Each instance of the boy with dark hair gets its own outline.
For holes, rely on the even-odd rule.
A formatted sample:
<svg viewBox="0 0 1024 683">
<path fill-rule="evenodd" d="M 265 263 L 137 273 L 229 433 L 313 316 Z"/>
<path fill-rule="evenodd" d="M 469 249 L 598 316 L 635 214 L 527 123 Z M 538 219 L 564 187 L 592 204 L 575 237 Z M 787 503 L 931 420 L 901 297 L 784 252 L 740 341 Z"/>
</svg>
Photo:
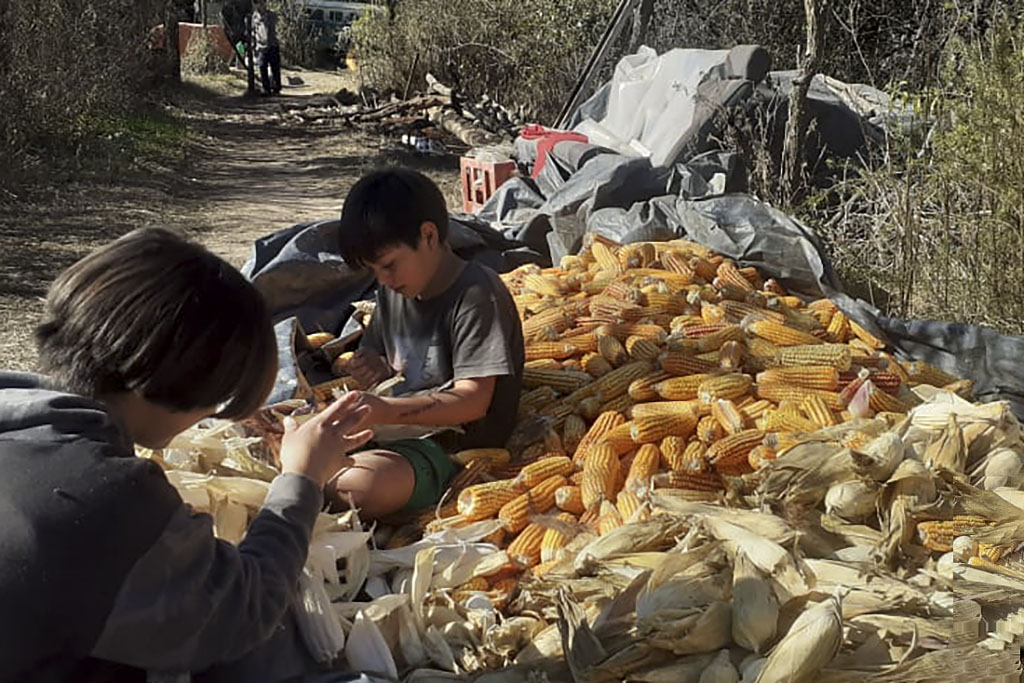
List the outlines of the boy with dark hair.
<svg viewBox="0 0 1024 683">
<path fill-rule="evenodd" d="M 166 230 L 138 230 L 80 260 L 58 277 L 49 291 L 44 322 L 35 331 L 41 367 L 50 377 L 0 372 L 0 667 L 0 681 L 145 680 L 144 670 L 196 671 L 241 658 L 279 631 L 303 566 L 326 480 L 348 462 L 344 453 L 365 443 L 373 434 L 360 429 L 368 414 L 352 393 L 300 427 L 287 423 L 281 451 L 282 473 L 272 484 L 264 505 L 239 547 L 214 539 L 211 516 L 191 513 L 155 462 L 135 457 L 133 445 L 162 449 L 177 434 L 210 415 L 234 418 L 247 415 L 265 400 L 276 371 L 276 346 L 268 313 L 258 292 L 222 259 Z M 294 675 L 307 665 L 299 659 L 297 669 L 266 670 L 266 681 Z"/>
<path fill-rule="evenodd" d="M 397 168 L 372 172 L 356 183 L 344 203 L 338 237 L 340 254 L 351 267 L 370 267 L 379 282 L 374 313 L 349 370 L 365 387 L 398 373 L 404 377 L 390 398 L 363 394 L 362 403 L 370 408 L 369 424 L 402 424 L 461 427 L 464 433 L 383 444 L 353 455 L 354 466 L 343 470 L 328 489 L 328 497 L 341 506 L 350 498 L 369 516 L 377 517 L 401 510 L 423 508 L 438 502 L 456 468 L 447 453 L 461 449 L 503 446 L 515 427 L 524 360 L 523 336 L 514 300 L 496 273 L 479 264 L 459 259 L 448 243 L 448 213 L 443 195 L 431 180 L 416 171 Z"/>
</svg>

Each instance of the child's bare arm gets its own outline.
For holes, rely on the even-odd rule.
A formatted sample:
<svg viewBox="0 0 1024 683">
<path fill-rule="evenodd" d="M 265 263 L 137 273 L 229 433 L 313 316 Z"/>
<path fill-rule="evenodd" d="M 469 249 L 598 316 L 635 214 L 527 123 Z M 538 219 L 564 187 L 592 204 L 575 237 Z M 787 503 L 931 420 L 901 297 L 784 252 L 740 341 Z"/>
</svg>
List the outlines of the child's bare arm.
<svg viewBox="0 0 1024 683">
<path fill-rule="evenodd" d="M 373 424 L 460 425 L 481 419 L 487 412 L 493 396 L 496 382 L 495 377 L 456 380 L 452 387 L 423 395 L 400 397 L 380 397 L 363 393 L 362 402 L 370 407 L 370 415 L 366 423 Z"/>
</svg>

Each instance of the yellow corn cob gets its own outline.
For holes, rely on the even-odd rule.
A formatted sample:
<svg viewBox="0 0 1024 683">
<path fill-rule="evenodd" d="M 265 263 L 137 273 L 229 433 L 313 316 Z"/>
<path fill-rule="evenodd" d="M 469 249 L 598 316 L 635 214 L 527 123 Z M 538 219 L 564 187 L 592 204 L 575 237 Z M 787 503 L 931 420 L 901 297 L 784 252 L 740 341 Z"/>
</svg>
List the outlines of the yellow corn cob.
<svg viewBox="0 0 1024 683">
<path fill-rule="evenodd" d="M 614 281 L 602 292 L 602 296 L 612 297 L 631 305 L 639 305 L 643 302 L 644 298 L 642 291 L 638 287 L 623 281 Z"/>
<path fill-rule="evenodd" d="M 716 304 L 713 304 L 705 301 L 701 303 L 701 318 L 704 323 L 709 324 L 717 324 L 725 322 L 727 316 L 725 310 Z"/>
<path fill-rule="evenodd" d="M 876 350 L 884 349 L 886 345 L 884 341 L 873 335 L 851 319 L 849 322 L 850 329 L 855 337 L 870 348 Z"/>
<path fill-rule="evenodd" d="M 632 434 L 633 422 L 626 422 L 609 431 L 600 439 L 599 444 L 603 444 L 611 448 L 616 454 L 620 456 L 634 449 L 636 445 L 632 438 Z"/>
<path fill-rule="evenodd" d="M 594 421 L 602 412 L 603 401 L 600 396 L 594 396 L 580 400 L 576 407 L 576 412 L 584 419 L 588 421 Z"/>
<path fill-rule="evenodd" d="M 674 316 L 682 314 L 688 309 L 688 303 L 685 298 L 679 295 L 667 292 L 652 292 L 645 295 L 644 307 L 646 315 L 660 315 L 662 314 Z"/>
<path fill-rule="evenodd" d="M 610 431 L 626 422 L 624 417 L 620 413 L 609 411 L 598 416 L 579 444 L 573 456 L 574 463 L 578 468 L 582 467 L 585 460 L 591 448 Z"/>
<path fill-rule="evenodd" d="M 661 457 L 661 453 L 657 444 L 649 443 L 638 449 L 631 463 L 622 488 L 631 491 L 642 491 L 649 487 L 649 478 L 658 471 Z"/>
<path fill-rule="evenodd" d="M 630 398 L 636 402 L 646 402 L 656 400 L 660 397 L 654 388 L 655 385 L 671 377 L 668 373 L 659 372 L 637 380 L 630 384 L 627 393 Z"/>
<path fill-rule="evenodd" d="M 819 396 L 810 396 L 803 401 L 801 408 L 808 418 L 814 422 L 820 427 L 825 427 L 834 426 L 838 424 L 834 414 L 824 399 Z"/>
<path fill-rule="evenodd" d="M 709 415 L 700 419 L 697 426 L 696 433 L 697 438 L 702 442 L 709 445 L 717 441 L 725 436 L 725 431 L 714 417 Z"/>
<path fill-rule="evenodd" d="M 755 471 L 761 469 L 770 462 L 776 459 L 777 455 L 773 449 L 764 445 L 753 448 L 748 455 L 748 463 Z"/>
<path fill-rule="evenodd" d="M 484 459 L 477 459 L 471 461 L 460 471 L 453 477 L 449 483 L 449 489 L 453 492 L 459 492 L 467 487 L 481 482 L 484 478 L 484 476 L 490 468 L 491 463 Z"/>
<path fill-rule="evenodd" d="M 545 296 L 559 297 L 563 296 L 564 292 L 559 279 L 555 277 L 549 277 L 537 274 L 526 275 L 523 281 L 524 290 Z"/>
<path fill-rule="evenodd" d="M 716 367 L 716 363 L 701 360 L 693 356 L 678 352 L 667 352 L 659 355 L 658 362 L 664 372 L 676 376 L 684 376 L 712 372 Z"/>
<path fill-rule="evenodd" d="M 907 413 L 910 409 L 905 403 L 896 397 L 879 389 L 872 384 L 869 390 L 869 406 L 877 413 L 887 412 L 890 413 Z"/>
<path fill-rule="evenodd" d="M 538 523 L 532 523 L 525 526 L 515 539 L 511 542 L 506 550 L 508 557 L 519 565 L 525 567 L 533 567 L 541 562 L 541 548 L 546 529 Z"/>
<path fill-rule="evenodd" d="M 469 487 L 460 492 L 457 501 L 457 507 L 459 514 L 473 521 L 490 517 L 494 515 L 506 504 L 522 494 L 524 490 L 520 484 L 512 481 L 504 480 L 477 484 Z"/>
<path fill-rule="evenodd" d="M 925 384 L 937 387 L 942 387 L 948 385 L 957 381 L 957 378 L 941 370 L 934 366 L 922 361 L 914 361 L 903 365 L 906 372 L 911 383 Z"/>
<path fill-rule="evenodd" d="M 697 346 L 698 352 L 706 352 L 719 351 L 724 344 L 731 341 L 742 341 L 744 337 L 743 329 L 738 325 L 728 325 L 718 330 L 713 331 L 708 334 L 699 336 L 697 340 Z M 692 330 L 689 336 L 694 336 Z"/>
<path fill-rule="evenodd" d="M 556 454 L 564 454 L 565 452 L 561 437 L 556 429 L 549 426 L 545 431 L 543 438 L 544 450 L 547 455 Z"/>
<path fill-rule="evenodd" d="M 563 360 L 577 353 L 577 348 L 571 344 L 557 341 L 535 341 L 525 345 L 525 358 L 527 362 L 542 359 L 550 359 Z"/>
<path fill-rule="evenodd" d="M 775 368 L 770 368 L 758 374 L 756 378 L 758 384 L 777 384 L 829 391 L 837 391 L 839 387 L 839 372 L 834 367 L 826 366 L 797 366 L 799 367 Z"/>
<path fill-rule="evenodd" d="M 577 485 L 564 485 L 555 491 L 555 504 L 559 509 L 569 513 L 577 515 L 582 514 L 584 510 L 581 487 Z"/>
<path fill-rule="evenodd" d="M 595 378 L 599 378 L 612 371 L 613 367 L 603 356 L 598 353 L 588 353 L 583 356 L 582 362 L 583 370 Z"/>
<path fill-rule="evenodd" d="M 699 385 L 697 392 L 698 399 L 706 403 L 710 403 L 718 399 L 739 399 L 749 394 L 752 384 L 751 378 L 745 374 L 733 373 L 708 378 Z"/>
<path fill-rule="evenodd" d="M 600 242 L 595 242 L 591 249 L 591 252 L 600 269 L 606 271 L 617 274 L 622 271 L 619 261 L 612 249 Z"/>
<path fill-rule="evenodd" d="M 661 261 L 667 271 L 681 276 L 686 279 L 685 285 L 693 281 L 695 274 L 689 262 L 689 258 L 681 253 L 677 252 L 666 252 L 661 255 Z"/>
<path fill-rule="evenodd" d="M 656 360 L 661 352 L 661 350 L 657 344 L 649 338 L 635 335 L 627 338 L 625 346 L 628 355 L 635 360 L 651 361 Z"/>
<path fill-rule="evenodd" d="M 749 323 L 747 327 L 748 332 L 764 339 L 778 346 L 788 347 L 789 346 L 814 345 L 822 343 L 820 339 L 808 333 L 792 328 L 771 320 L 757 320 Z"/>
<path fill-rule="evenodd" d="M 685 412 L 680 414 L 635 418 L 632 422 L 630 433 L 633 442 L 637 444 L 648 444 L 659 442 L 667 436 L 676 436 L 688 438 L 693 434 L 697 424 L 697 418 L 694 414 Z"/>
<path fill-rule="evenodd" d="M 806 306 L 806 308 L 813 311 L 816 310 L 822 310 L 827 311 L 830 315 L 833 314 L 839 310 L 835 303 L 829 299 L 820 299 L 809 302 Z"/>
<path fill-rule="evenodd" d="M 718 352 L 719 366 L 727 371 L 739 371 L 743 366 L 745 351 L 743 343 L 738 341 L 727 341 L 721 347 Z"/>
<path fill-rule="evenodd" d="M 608 500 L 603 500 L 600 504 L 600 508 L 598 522 L 598 531 L 599 535 L 604 535 L 622 526 L 623 520 L 620 514 L 614 504 Z"/>
<path fill-rule="evenodd" d="M 756 391 L 758 398 L 765 399 L 778 403 L 787 400 L 801 403 L 810 396 L 818 396 L 823 399 L 831 410 L 840 411 L 846 407 L 838 393 L 777 384 L 757 384 Z"/>
<path fill-rule="evenodd" d="M 576 347 L 578 353 L 588 354 L 597 352 L 598 336 L 594 332 L 583 332 L 560 337 L 560 341 L 570 344 Z"/>
<path fill-rule="evenodd" d="M 583 419 L 576 415 L 569 415 L 565 420 L 563 425 L 562 442 L 566 453 L 570 453 L 574 454 L 579 444 L 586 433 L 587 427 Z"/>
<path fill-rule="evenodd" d="M 508 463 L 511 458 L 509 451 L 505 449 L 495 448 L 480 448 L 478 449 L 469 449 L 460 451 L 450 456 L 453 462 L 460 465 L 467 466 L 473 462 L 479 460 L 488 466 L 495 465 L 500 465 Z"/>
<path fill-rule="evenodd" d="M 746 340 L 747 353 L 749 357 L 761 359 L 768 361 L 774 361 L 779 353 L 783 350 L 770 342 L 759 337 L 748 337 Z M 789 347 L 789 349 L 796 349 L 805 347 Z"/>
<path fill-rule="evenodd" d="M 585 372 L 580 359 L 576 358 L 570 358 L 562 361 L 561 366 L 564 370 L 572 371 L 581 373 Z"/>
<path fill-rule="evenodd" d="M 659 446 L 659 450 L 663 467 L 670 470 L 682 468 L 683 458 L 687 445 L 686 439 L 674 436 L 669 436 L 662 440 Z"/>
<path fill-rule="evenodd" d="M 695 374 L 684 376 L 671 378 L 656 385 L 655 389 L 662 398 L 673 401 L 684 401 L 693 400 L 698 398 L 698 389 L 705 380 L 709 379 L 714 376 L 710 374 Z"/>
<path fill-rule="evenodd" d="M 689 266 L 694 273 L 695 280 L 705 283 L 709 283 L 713 281 L 717 274 L 717 265 L 709 259 L 698 257 L 692 257 L 689 262 Z"/>
<path fill-rule="evenodd" d="M 878 355 L 884 361 L 880 365 L 880 369 L 890 372 L 899 378 L 900 383 L 907 384 L 911 382 L 910 376 L 905 367 L 893 356 L 883 352 Z"/>
<path fill-rule="evenodd" d="M 560 369 L 556 370 L 524 368 L 523 375 L 523 385 L 531 389 L 543 386 L 548 386 L 560 393 L 572 393 L 592 382 L 593 378 L 589 374 L 565 371 Z"/>
<path fill-rule="evenodd" d="M 619 367 L 629 360 L 629 355 L 619 340 L 612 336 L 608 335 L 599 337 L 598 342 L 598 353 L 610 364 L 614 367 Z"/>
<path fill-rule="evenodd" d="M 752 267 L 744 267 L 738 269 L 740 274 L 749 281 L 755 290 L 761 289 L 764 284 L 764 280 L 756 268 Z"/>
<path fill-rule="evenodd" d="M 519 404 L 520 412 L 524 414 L 535 412 L 541 408 L 557 399 L 557 393 L 549 386 L 542 386 L 525 393 L 521 395 Z"/>
<path fill-rule="evenodd" d="M 555 456 L 553 457 L 544 457 L 523 467 L 516 479 L 520 484 L 531 489 L 551 477 L 559 475 L 564 477 L 572 473 L 574 468 L 571 458 L 564 456 Z"/>
<path fill-rule="evenodd" d="M 707 458 L 716 471 L 722 474 L 738 474 L 751 471 L 748 459 L 749 453 L 763 442 L 765 434 L 762 430 L 750 429 L 723 438 L 710 445 L 707 452 Z"/>
<path fill-rule="evenodd" d="M 626 394 L 629 386 L 635 380 L 650 374 L 652 370 L 651 364 L 645 361 L 635 361 L 618 368 L 574 392 L 568 397 L 570 401 L 576 402 L 592 396 L 599 396 L 608 401 Z"/>
<path fill-rule="evenodd" d="M 788 410 L 768 410 L 762 418 L 761 426 L 766 431 L 803 433 L 816 431 L 818 427 L 817 423 L 804 417 L 797 412 Z"/>
<path fill-rule="evenodd" d="M 556 516 L 556 524 L 546 529 L 541 542 L 541 562 L 550 562 L 560 558 L 560 552 L 571 539 L 572 534 L 570 530 L 577 520 L 573 514 L 563 512 Z"/>
<path fill-rule="evenodd" d="M 714 492 L 724 490 L 724 482 L 716 472 L 694 472 L 674 470 L 669 472 L 657 474 L 654 478 L 654 483 L 657 488 L 667 488 Z"/>
<path fill-rule="evenodd" d="M 852 361 L 850 346 L 837 344 L 816 344 L 818 345 L 796 346 L 779 349 L 773 361 L 773 365 L 784 367 L 801 366 L 831 366 L 840 371 L 849 371 Z"/>
<path fill-rule="evenodd" d="M 601 404 L 598 414 L 608 411 L 613 411 L 621 413 L 625 415 L 629 414 L 634 404 L 633 399 L 627 394 L 622 395 L 605 402 Z"/>
<path fill-rule="evenodd" d="M 554 402 L 542 408 L 537 412 L 540 416 L 548 418 L 550 425 L 554 428 L 560 428 L 566 418 L 574 412 L 575 406 L 567 401 L 565 398 Z"/>
<path fill-rule="evenodd" d="M 615 488 L 619 475 L 620 462 L 618 454 L 607 444 L 602 443 L 592 448 L 584 464 L 581 488 L 582 500 L 585 509 L 590 509 L 604 500 L 615 500 Z"/>
<path fill-rule="evenodd" d="M 556 474 L 551 476 L 503 506 L 498 513 L 498 518 L 511 533 L 516 533 L 525 527 L 533 515 L 545 513 L 554 506 L 554 498 L 555 492 L 558 488 L 567 484 L 566 476 Z"/>
<path fill-rule="evenodd" d="M 541 358 L 524 362 L 524 369 L 537 370 L 541 370 L 560 371 L 564 369 L 561 363 L 557 360 L 550 358 Z"/>
<path fill-rule="evenodd" d="M 659 325 L 634 322 L 620 323 L 602 326 L 599 330 L 600 334 L 605 334 L 613 336 L 622 341 L 631 336 L 640 336 L 649 338 L 658 343 L 662 343 L 667 336 L 665 329 Z"/>
<path fill-rule="evenodd" d="M 952 520 L 934 521 L 926 521 L 917 523 L 917 531 L 922 545 L 926 548 L 943 552 L 948 552 L 952 550 L 952 542 L 956 537 L 973 535 L 990 524 L 987 520 L 980 516 L 968 515 L 955 515 Z"/>
<path fill-rule="evenodd" d="M 830 318 L 826 331 L 826 336 L 829 341 L 835 343 L 844 343 L 849 340 L 851 333 L 851 326 L 849 318 L 840 311 L 836 311 Z"/>
<path fill-rule="evenodd" d="M 636 493 L 628 490 L 622 490 L 617 497 L 616 505 L 623 523 L 630 523 L 636 521 L 641 521 L 648 516 L 645 506 Z"/>
<path fill-rule="evenodd" d="M 631 413 L 632 419 L 639 419 L 657 416 L 667 416 L 687 414 L 699 417 L 710 413 L 709 406 L 695 399 L 690 401 L 662 401 L 641 403 L 633 406 Z"/>
<path fill-rule="evenodd" d="M 746 416 L 736 405 L 733 401 L 720 399 L 711 402 L 711 414 L 719 423 L 726 434 L 734 434 L 747 428 L 749 421 Z"/>
<path fill-rule="evenodd" d="M 751 292 L 754 288 L 750 281 L 742 274 L 736 264 L 729 260 L 724 260 L 718 267 L 716 275 L 719 282 L 724 285 L 730 285 Z"/>
</svg>

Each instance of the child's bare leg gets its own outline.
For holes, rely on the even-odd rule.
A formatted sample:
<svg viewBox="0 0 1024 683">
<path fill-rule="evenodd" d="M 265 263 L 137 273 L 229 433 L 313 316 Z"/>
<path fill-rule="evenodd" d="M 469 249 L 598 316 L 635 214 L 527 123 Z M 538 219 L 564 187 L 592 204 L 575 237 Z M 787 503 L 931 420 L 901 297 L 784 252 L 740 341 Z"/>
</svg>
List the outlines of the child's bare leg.
<svg viewBox="0 0 1024 683">
<path fill-rule="evenodd" d="M 384 450 L 372 450 L 353 454 L 354 465 L 343 470 L 327 485 L 326 496 L 333 509 L 347 509 L 350 494 L 353 503 L 365 518 L 376 518 L 396 512 L 403 508 L 412 496 L 415 485 L 415 471 L 407 459 L 397 453 Z"/>
</svg>

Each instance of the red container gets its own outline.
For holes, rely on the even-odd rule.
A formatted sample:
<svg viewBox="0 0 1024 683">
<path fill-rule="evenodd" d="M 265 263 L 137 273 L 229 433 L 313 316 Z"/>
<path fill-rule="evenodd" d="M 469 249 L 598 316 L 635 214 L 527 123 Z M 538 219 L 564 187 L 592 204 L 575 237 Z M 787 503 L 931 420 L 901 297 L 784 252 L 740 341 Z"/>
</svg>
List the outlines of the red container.
<svg viewBox="0 0 1024 683">
<path fill-rule="evenodd" d="M 460 166 L 462 182 L 463 210 L 467 213 L 475 213 L 485 204 L 499 187 L 513 175 L 516 169 L 515 161 L 504 161 L 500 162 L 486 161 L 470 157 L 460 157 Z"/>
</svg>

